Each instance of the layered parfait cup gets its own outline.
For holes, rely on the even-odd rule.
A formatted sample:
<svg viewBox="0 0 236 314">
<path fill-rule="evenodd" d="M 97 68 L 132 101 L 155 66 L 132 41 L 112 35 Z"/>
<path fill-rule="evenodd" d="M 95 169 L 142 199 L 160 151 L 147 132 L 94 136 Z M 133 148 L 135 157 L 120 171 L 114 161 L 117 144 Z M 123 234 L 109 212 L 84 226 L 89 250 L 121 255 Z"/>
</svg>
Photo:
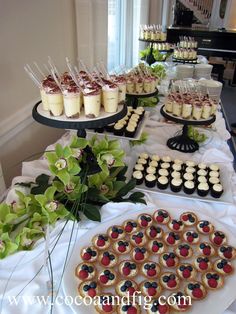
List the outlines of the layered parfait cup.
<svg viewBox="0 0 236 314">
<path fill-rule="evenodd" d="M 97 87 L 98 88 L 91 89 L 85 88 L 83 92 L 83 99 L 85 116 L 88 118 L 96 118 L 99 116 L 101 107 L 101 89 Z"/>
<path fill-rule="evenodd" d="M 81 94 L 77 86 L 75 85 L 68 85 L 63 91 L 64 106 L 64 110 L 66 117 L 71 118 L 77 118 L 80 116 L 81 104 Z"/>
<path fill-rule="evenodd" d="M 55 84 L 49 89 L 48 87 L 47 94 L 46 92 L 47 96 L 49 110 L 51 115 L 56 116 L 61 116 L 63 113 L 63 96 L 61 91 L 59 87 Z"/>
<path fill-rule="evenodd" d="M 113 83 L 108 83 L 102 87 L 102 101 L 104 108 L 105 112 L 110 113 L 114 113 L 117 111 L 118 107 L 119 89 L 117 85 Z"/>
</svg>

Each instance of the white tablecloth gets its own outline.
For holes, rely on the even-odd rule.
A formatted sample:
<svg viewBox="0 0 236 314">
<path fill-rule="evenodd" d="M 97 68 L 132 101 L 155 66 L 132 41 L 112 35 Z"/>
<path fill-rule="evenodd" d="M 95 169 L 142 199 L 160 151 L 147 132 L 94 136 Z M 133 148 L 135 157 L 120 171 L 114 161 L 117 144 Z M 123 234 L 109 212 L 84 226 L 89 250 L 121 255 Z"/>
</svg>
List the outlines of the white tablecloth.
<svg viewBox="0 0 236 314">
<path fill-rule="evenodd" d="M 45 267 L 39 272 L 44 262 L 45 241 L 40 240 L 33 251 L 27 252 L 20 252 L 0 261 L 0 293 L 1 297 L 4 295 L 0 305 L 0 313 L 6 314 L 21 313 L 29 313 L 40 314 L 44 312 L 49 313 L 50 307 L 39 303 L 35 298 L 37 296 L 47 296 L 48 293 L 47 284 L 50 280 Z M 226 130 L 224 120 L 220 112 L 217 115 L 216 130 L 211 132 L 212 137 L 209 143 L 200 147 L 199 151 L 192 154 L 185 154 L 168 149 L 165 141 L 181 128 L 175 125 L 165 125 L 159 121 L 158 110 L 151 114 L 151 118 L 146 127 L 145 131 L 150 133 L 149 138 L 145 145 L 135 147 L 131 149 L 127 140 L 121 140 L 121 145 L 126 151 L 128 155 L 132 155 L 134 151 L 139 152 L 157 153 L 162 156 L 169 155 L 175 158 L 188 159 L 192 159 L 198 162 L 203 161 L 208 163 L 213 162 L 223 163 L 231 177 L 231 185 L 234 195 L 234 200 L 236 203 L 236 176 L 232 167 L 233 158 L 226 141 L 231 137 Z M 164 207 L 165 208 L 177 207 L 200 212 L 219 220 L 236 236 L 236 206 L 217 203 L 210 203 L 194 200 L 189 200 L 172 196 L 165 196 L 149 193 L 147 196 L 148 205 L 153 204 L 158 208 Z M 59 284 L 66 252 L 73 222 L 69 222 L 66 226 L 64 231 L 52 254 L 52 261 L 53 269 L 55 290 Z M 22 172 L 22 176 L 14 179 L 13 183 L 25 181 L 31 181 L 37 176 L 42 173 L 50 174 L 47 168 L 47 163 L 45 159 L 41 159 L 35 161 L 23 163 Z M 102 217 L 102 223 L 121 214 L 121 206 L 123 215 L 131 209 L 145 208 L 145 205 L 136 205 L 128 203 L 117 204 L 115 203 L 108 203 L 101 209 Z M 81 236 L 89 229 L 95 227 L 98 223 L 92 222 L 84 218 L 83 222 L 79 223 L 77 227 L 77 239 Z M 63 304 L 54 306 L 54 313 L 59 314 L 69 314 L 73 312 L 68 305 L 64 304 L 65 300 L 59 299 Z M 55 228 L 51 230 L 50 239 L 50 248 L 52 248 L 58 234 L 64 225 L 64 222 L 59 222 Z M 67 132 L 58 142 L 64 145 L 68 143 L 73 132 Z M 236 301 L 227 310 L 224 314 L 236 313 Z M 7 201 L 11 202 L 16 196 L 13 188 L 8 194 Z M 10 301 L 14 302 L 13 298 L 19 295 L 18 305 L 10 304 Z M 58 296 L 64 298 L 62 286 Z M 53 145 L 47 148 L 52 149 Z"/>
</svg>

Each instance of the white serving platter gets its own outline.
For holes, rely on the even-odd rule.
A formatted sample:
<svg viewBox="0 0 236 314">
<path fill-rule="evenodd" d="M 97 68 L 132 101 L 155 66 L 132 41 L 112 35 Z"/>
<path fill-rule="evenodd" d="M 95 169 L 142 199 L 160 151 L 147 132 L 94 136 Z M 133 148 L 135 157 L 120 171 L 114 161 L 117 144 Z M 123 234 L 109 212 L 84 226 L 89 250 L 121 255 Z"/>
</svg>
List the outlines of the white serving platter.
<svg viewBox="0 0 236 314">
<path fill-rule="evenodd" d="M 63 279 L 63 287 L 65 295 L 72 297 L 73 299 L 78 298 L 77 288 L 80 281 L 75 275 L 75 268 L 82 261 L 80 257 L 80 250 L 84 247 L 90 245 L 92 237 L 100 233 L 105 233 L 110 226 L 122 224 L 127 217 L 127 211 L 125 215 L 121 215 L 111 220 L 101 224 L 95 228 L 90 230 L 77 240 L 74 249 L 67 266 Z M 233 274 L 225 278 L 225 284 L 223 288 L 212 292 L 208 290 L 208 294 L 206 298 L 200 301 L 193 301 L 193 305 L 191 309 L 185 312 L 189 314 L 222 314 L 226 308 L 228 308 L 232 302 L 236 299 L 236 291 L 235 287 L 236 277 L 236 271 Z M 236 238 L 231 234 L 227 228 L 218 221 L 211 217 L 195 212 L 199 220 L 209 220 L 214 225 L 216 230 L 224 232 L 229 240 L 228 244 L 236 247 Z M 93 306 L 87 306 L 83 304 L 77 306 L 74 301 L 70 306 L 74 313 L 81 314 L 93 314 L 97 313 Z M 130 211 L 128 215 L 128 219 L 136 219 L 139 214 L 144 213 L 152 214 L 157 208 L 143 207 L 146 209 L 142 210 Z M 177 219 L 179 215 L 188 210 L 186 209 L 170 208 L 172 209 L 166 209 L 172 217 Z M 206 241 L 208 237 L 202 236 L 200 241 Z M 236 268 L 236 260 L 232 261 L 232 265 Z M 158 257 L 152 257 L 148 260 L 154 260 Z M 137 282 L 140 282 L 141 276 L 137 278 Z M 160 226 L 166 231 L 168 230 L 166 227 Z M 172 314 L 180 312 L 171 311 Z M 186 261 L 191 263 L 191 258 Z M 147 313 L 143 309 L 142 314 Z M 108 291 L 113 292 L 110 287 Z M 126 258 L 125 254 L 122 259 Z"/>
</svg>

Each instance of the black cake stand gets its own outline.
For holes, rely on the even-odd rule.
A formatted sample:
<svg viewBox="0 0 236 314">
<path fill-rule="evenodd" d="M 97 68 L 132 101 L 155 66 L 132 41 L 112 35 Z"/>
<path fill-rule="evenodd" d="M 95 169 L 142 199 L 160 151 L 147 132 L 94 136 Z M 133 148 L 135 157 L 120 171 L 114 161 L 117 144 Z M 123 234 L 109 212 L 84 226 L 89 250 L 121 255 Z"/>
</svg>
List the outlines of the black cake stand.
<svg viewBox="0 0 236 314">
<path fill-rule="evenodd" d="M 119 120 L 123 118 L 127 113 L 127 106 L 125 102 L 124 102 L 118 106 L 118 111 L 115 113 L 110 113 L 101 112 L 101 116 L 97 118 L 91 119 L 86 118 L 84 115 L 79 118 L 75 119 L 75 118 L 71 119 L 66 117 L 65 115 L 57 117 L 51 116 L 49 112 L 42 109 L 42 102 L 40 101 L 35 104 L 35 105 L 32 111 L 32 115 L 35 120 L 41 124 L 56 128 L 77 130 L 77 136 L 85 138 L 86 136 L 86 129 L 90 129 L 101 128 L 109 124 L 114 123 Z"/>
<path fill-rule="evenodd" d="M 183 125 L 182 134 L 171 138 L 167 140 L 167 145 L 170 149 L 175 150 L 186 153 L 192 153 L 198 150 L 199 146 L 197 142 L 192 139 L 188 136 L 188 126 L 191 125 L 208 125 L 212 124 L 215 120 L 216 119 L 215 115 L 210 117 L 209 119 L 195 120 L 188 120 L 176 117 L 166 112 L 163 104 L 160 111 L 163 116 L 167 119 Z"/>
<path fill-rule="evenodd" d="M 134 109 L 136 109 L 138 106 L 138 99 L 141 98 L 146 98 L 156 96 L 158 94 L 158 90 L 157 88 L 154 92 L 150 93 L 126 93 L 127 98 L 130 98 L 131 100 L 131 104 Z"/>
</svg>

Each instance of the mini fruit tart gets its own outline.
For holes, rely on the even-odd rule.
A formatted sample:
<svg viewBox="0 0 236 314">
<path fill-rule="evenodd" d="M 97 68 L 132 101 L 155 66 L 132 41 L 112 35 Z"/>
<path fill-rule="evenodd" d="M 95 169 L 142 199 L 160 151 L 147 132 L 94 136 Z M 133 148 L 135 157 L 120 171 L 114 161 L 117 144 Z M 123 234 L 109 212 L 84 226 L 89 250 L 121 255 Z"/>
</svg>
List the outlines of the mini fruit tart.
<svg viewBox="0 0 236 314">
<path fill-rule="evenodd" d="M 179 262 L 179 258 L 177 257 L 175 253 L 171 252 L 169 253 L 163 253 L 160 257 L 160 262 L 164 267 L 169 268 L 177 267 Z"/>
<path fill-rule="evenodd" d="M 176 274 L 170 272 L 166 272 L 162 274 L 160 278 L 160 282 L 163 288 L 169 290 L 175 290 L 179 287 L 180 281 L 180 280 Z"/>
<path fill-rule="evenodd" d="M 93 298 L 99 295 L 100 293 L 100 288 L 96 281 L 87 281 L 83 282 L 79 285 L 78 290 L 79 294 L 83 297 L 87 297 L 88 296 L 92 298 Z"/>
<path fill-rule="evenodd" d="M 198 271 L 203 272 L 210 271 L 212 268 L 212 266 L 208 257 L 203 256 L 199 256 L 195 258 L 194 263 L 195 267 Z"/>
<path fill-rule="evenodd" d="M 149 304 L 149 306 L 146 310 L 147 314 L 169 314 L 170 312 L 170 308 L 168 304 L 169 303 L 164 304 L 160 304 L 158 299 L 156 299 L 152 300 Z"/>
<path fill-rule="evenodd" d="M 169 246 L 173 246 L 178 245 L 181 241 L 180 235 L 177 233 L 170 231 L 172 232 L 167 233 L 164 235 L 164 239 L 165 243 Z"/>
<path fill-rule="evenodd" d="M 98 256 L 98 251 L 95 247 L 91 246 L 87 247 L 86 247 L 81 250 L 81 256 L 82 260 L 89 262 L 95 262 L 97 260 Z"/>
<path fill-rule="evenodd" d="M 163 234 L 163 230 L 159 227 L 157 227 L 153 225 L 152 225 L 146 229 L 145 232 L 148 238 L 153 239 L 158 239 L 162 238 Z"/>
<path fill-rule="evenodd" d="M 184 225 L 182 221 L 180 220 L 173 219 L 169 221 L 168 225 L 169 229 L 175 232 L 182 232 L 184 228 Z"/>
<path fill-rule="evenodd" d="M 117 313 L 116 309 L 117 307 L 113 302 L 114 297 L 113 295 L 109 293 L 106 293 L 99 296 L 99 302 L 96 302 L 95 307 L 96 311 L 101 314 L 108 313 L 108 314 Z"/>
<path fill-rule="evenodd" d="M 199 242 L 200 238 L 198 233 L 194 231 L 186 231 L 183 235 L 183 239 L 187 242 L 191 244 L 197 244 Z"/>
<path fill-rule="evenodd" d="M 155 211 L 153 215 L 153 217 L 154 221 L 160 224 L 166 224 L 168 223 L 170 219 L 170 215 L 169 214 L 166 210 L 162 209 L 158 209 L 160 210 Z"/>
<path fill-rule="evenodd" d="M 131 278 L 135 277 L 138 273 L 138 268 L 135 262 L 129 260 L 125 260 L 120 263 L 118 268 L 119 272 L 122 276 L 127 278 Z"/>
<path fill-rule="evenodd" d="M 108 237 L 112 240 L 114 241 L 122 239 L 125 237 L 125 233 L 123 229 L 123 227 L 116 225 L 112 226 L 107 230 Z"/>
<path fill-rule="evenodd" d="M 99 256 L 99 262 L 101 266 L 111 268 L 109 267 L 114 267 L 117 263 L 118 262 L 118 258 L 113 252 L 109 251 L 104 251 L 106 252 L 102 252 Z"/>
<path fill-rule="evenodd" d="M 106 287 L 114 285 L 117 281 L 117 275 L 115 271 L 113 270 L 105 269 L 101 271 L 100 271 L 98 275 L 98 281 L 100 285 Z"/>
<path fill-rule="evenodd" d="M 190 264 L 188 263 L 182 263 L 184 264 L 180 264 L 177 269 L 177 273 L 180 278 L 184 280 L 192 280 L 196 279 L 197 273 L 196 269 Z"/>
<path fill-rule="evenodd" d="M 192 281 L 186 286 L 185 290 L 186 294 L 190 296 L 192 299 L 197 300 L 201 300 L 205 298 L 207 294 L 207 291 L 203 285 L 203 284 L 197 281 Z"/>
<path fill-rule="evenodd" d="M 121 254 L 126 254 L 130 252 L 131 250 L 131 243 L 130 245 L 129 241 L 124 240 L 120 240 L 116 242 L 112 245 L 113 249 L 116 253 Z"/>
<path fill-rule="evenodd" d="M 193 255 L 193 251 L 189 244 L 185 243 L 181 244 L 179 244 L 175 249 L 175 251 L 176 255 L 180 258 L 186 258 L 186 259 L 191 257 Z"/>
<path fill-rule="evenodd" d="M 147 228 L 153 223 L 153 219 L 151 215 L 147 214 L 140 214 L 138 217 L 138 225 L 142 228 Z"/>
<path fill-rule="evenodd" d="M 220 258 L 231 260 L 235 258 L 236 256 L 236 249 L 231 246 L 225 245 L 224 245 L 219 248 L 218 249 L 218 253 L 219 257 L 222 257 Z"/>
<path fill-rule="evenodd" d="M 214 270 L 223 275 L 228 275 L 232 274 L 234 270 L 232 265 L 231 262 L 225 259 L 219 259 L 215 261 L 213 268 Z"/>
<path fill-rule="evenodd" d="M 83 281 L 85 280 L 89 280 L 93 279 L 96 275 L 96 271 L 97 273 L 95 266 L 93 264 L 82 262 L 76 267 L 75 274 L 79 279 Z"/>
<path fill-rule="evenodd" d="M 214 245 L 219 246 L 220 246 L 226 243 L 227 239 L 225 234 L 223 232 L 219 231 L 216 231 L 209 236 L 210 240 Z"/>
<path fill-rule="evenodd" d="M 157 278 L 160 272 L 160 267 L 157 263 L 152 261 L 148 261 L 148 262 L 143 263 L 141 267 L 141 273 L 147 278 L 152 279 Z"/>
<path fill-rule="evenodd" d="M 149 297 L 154 298 L 160 295 L 162 288 L 158 282 L 154 280 L 145 280 L 139 284 L 139 288 L 143 296 L 146 297 L 146 296 Z"/>
<path fill-rule="evenodd" d="M 198 250 L 200 253 L 200 254 L 205 256 L 210 257 L 215 255 L 215 250 L 214 248 L 210 243 L 206 242 L 201 242 L 198 246 Z"/>
<path fill-rule="evenodd" d="M 127 301 L 123 302 L 119 305 L 118 305 L 117 309 L 117 313 L 120 314 L 141 314 L 141 310 L 139 305 L 135 303 L 134 303 L 131 301 L 125 300 Z"/>
<path fill-rule="evenodd" d="M 147 238 L 145 234 L 143 233 L 145 232 L 140 231 L 136 233 L 133 233 L 130 237 L 130 241 L 133 246 L 142 246 L 146 244 L 147 240 Z"/>
<path fill-rule="evenodd" d="M 149 255 L 149 254 L 146 248 L 144 247 L 135 247 L 131 252 L 131 256 L 134 261 L 138 263 L 142 263 L 146 261 L 148 259 Z"/>
<path fill-rule="evenodd" d="M 99 250 L 103 250 L 107 249 L 110 245 L 111 244 L 110 240 L 106 234 L 100 234 L 95 236 L 94 236 L 92 240 L 93 245 Z"/>
<path fill-rule="evenodd" d="M 117 283 L 115 288 L 117 295 L 119 295 L 121 297 L 132 297 L 136 290 L 137 292 L 138 288 L 138 284 L 135 281 L 131 280 L 122 280 Z"/>
<path fill-rule="evenodd" d="M 202 282 L 205 286 L 205 287 L 210 289 L 213 290 L 219 289 L 219 288 L 223 287 L 224 284 L 224 280 L 222 276 L 221 276 L 215 272 L 207 272 L 202 275 Z"/>
<path fill-rule="evenodd" d="M 182 214 L 181 213 L 180 219 L 186 227 L 191 227 L 195 225 L 196 225 L 198 220 L 196 215 L 194 213 L 190 212 L 186 212 Z"/>
<path fill-rule="evenodd" d="M 197 226 L 197 230 L 202 234 L 208 235 L 209 234 L 213 233 L 214 229 L 214 227 L 209 221 L 205 220 L 202 220 L 198 222 Z"/>
<path fill-rule="evenodd" d="M 148 242 L 148 248 L 149 252 L 153 253 L 154 254 L 160 254 L 166 251 L 166 247 L 164 243 L 162 241 L 154 240 L 153 240 Z"/>
<path fill-rule="evenodd" d="M 174 303 L 173 301 L 172 304 L 169 306 L 176 312 L 184 312 L 188 311 L 191 307 L 191 300 L 189 300 L 188 296 L 182 292 L 180 291 L 176 291 L 178 292 L 174 292 L 168 297 L 171 297 L 171 299 L 175 298 L 176 302 Z"/>
<path fill-rule="evenodd" d="M 131 234 L 138 231 L 139 229 L 137 222 L 133 220 L 127 220 L 123 223 L 123 227 L 125 231 L 127 234 Z"/>
</svg>

